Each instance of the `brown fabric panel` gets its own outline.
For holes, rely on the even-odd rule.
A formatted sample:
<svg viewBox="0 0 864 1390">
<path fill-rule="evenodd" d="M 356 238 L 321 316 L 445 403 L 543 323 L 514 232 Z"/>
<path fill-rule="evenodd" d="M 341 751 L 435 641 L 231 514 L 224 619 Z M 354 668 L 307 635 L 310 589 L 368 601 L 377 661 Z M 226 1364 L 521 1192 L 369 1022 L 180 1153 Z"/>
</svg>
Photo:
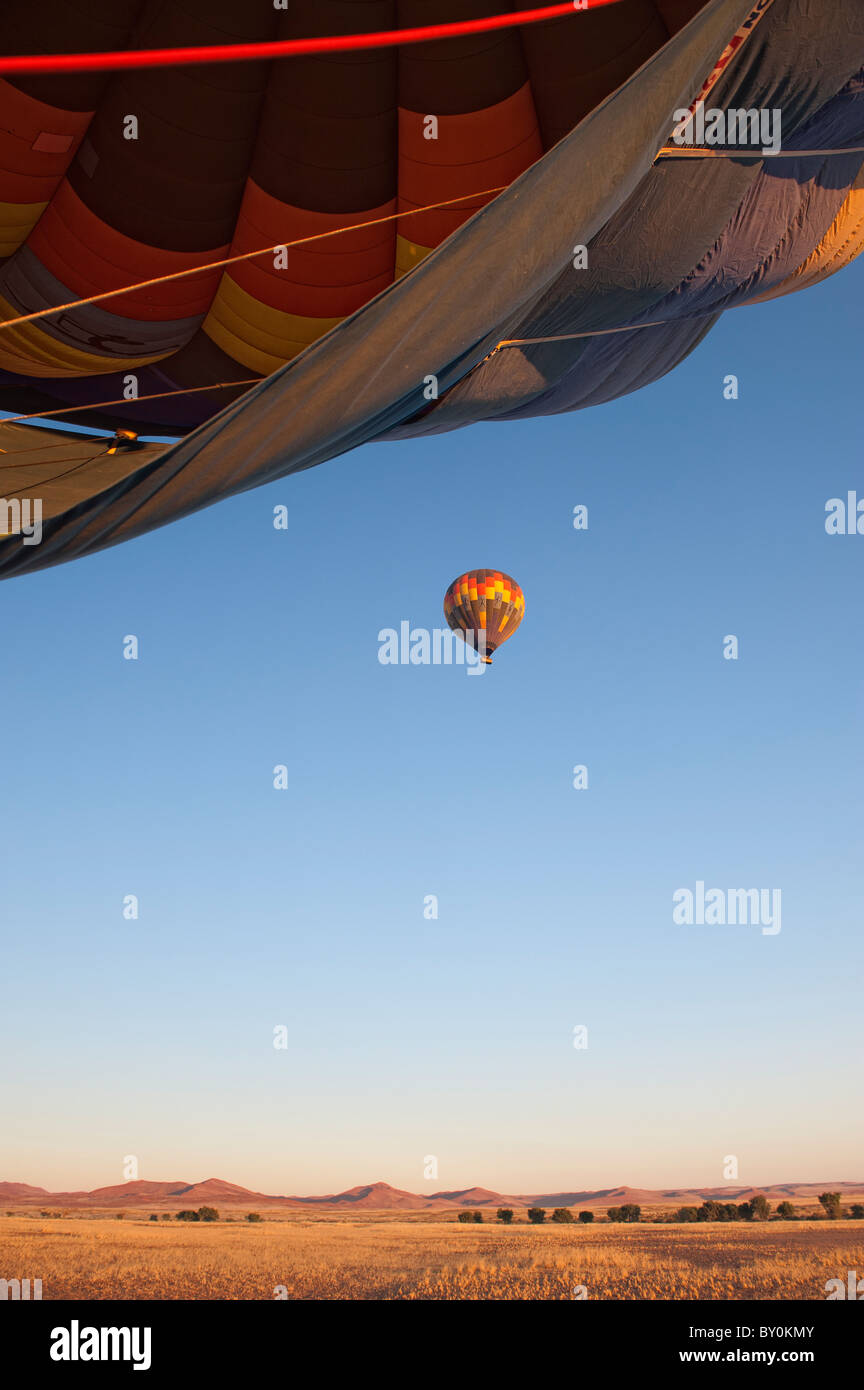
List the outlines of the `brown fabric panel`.
<svg viewBox="0 0 864 1390">
<path fill-rule="evenodd" d="M 424 114 L 453 115 L 481 110 L 505 100 L 525 84 L 528 75 L 518 30 L 514 29 L 427 44 L 406 46 L 399 52 L 399 104 L 402 108 Z M 447 23 L 466 18 L 464 0 L 398 0 L 399 28 Z M 511 11 L 527 5 L 502 4 L 500 0 L 472 0 L 470 14 L 472 18 L 481 18 Z"/>
<path fill-rule="evenodd" d="M 119 73 L 108 87 L 68 178 L 76 193 L 99 218 L 131 238 L 161 248 L 186 251 L 210 250 L 230 243 L 255 141 L 268 64 L 233 64 Z M 275 12 L 263 6 L 237 4 L 237 0 L 186 0 L 183 9 L 151 0 L 132 41 L 143 46 L 265 40 L 275 36 Z M 124 117 L 131 114 L 138 118 L 138 140 L 124 139 Z"/>
<path fill-rule="evenodd" d="M 383 49 L 353 54 L 315 55 L 272 65 L 250 174 L 264 191 L 287 205 L 324 213 L 353 212 L 382 206 L 395 196 L 397 155 L 396 94 L 397 50 Z M 278 17 L 277 37 L 281 39 L 379 30 L 396 27 L 396 12 L 393 0 L 318 0 L 304 13 L 298 5 Z"/>
<path fill-rule="evenodd" d="M 179 387 L 189 387 L 207 383 L 237 380 L 247 380 L 257 374 L 247 366 L 239 363 L 222 349 L 205 333 L 199 329 L 186 345 L 167 362 L 162 364 L 162 370 Z M 207 414 L 211 413 L 208 405 Z"/>
<path fill-rule="evenodd" d="M 82 490 L 101 490 L 128 476 L 149 460 L 158 457 L 166 446 L 157 444 L 145 445 L 108 454 L 111 439 L 65 433 L 0 422 L 0 495 L 10 500 L 14 498 L 41 499 L 43 521 L 61 513 L 79 500 Z"/>
<path fill-rule="evenodd" d="M 609 94 L 615 90 L 657 50 L 667 42 L 670 35 L 652 0 L 624 0 L 618 4 L 539 25 L 527 26 L 521 33 L 545 149 L 559 141 Z"/>
<path fill-rule="evenodd" d="M 11 414 L 18 414 L 56 410 L 62 402 L 53 389 L 45 391 L 43 382 L 33 380 L 33 384 L 26 384 L 22 378 L 17 377 L 10 373 L 4 373 L 3 380 L 0 384 L 0 411 Z M 113 417 L 104 427 L 115 427 L 115 421 Z M 4 495 L 0 486 L 0 496 Z M 53 383 L 47 384 L 53 388 Z"/>
<path fill-rule="evenodd" d="M 705 4 L 707 0 L 655 0 L 656 8 L 671 34 L 675 33 L 693 18 Z"/>
<path fill-rule="evenodd" d="M 0 53 L 14 55 L 117 50 L 133 46 L 131 36 L 136 21 L 143 11 L 146 0 L 0 0 Z M 112 79 L 107 72 L 10 77 L 6 79 L 20 90 L 47 104 L 67 111 L 90 111 L 95 109 L 103 92 Z"/>
</svg>

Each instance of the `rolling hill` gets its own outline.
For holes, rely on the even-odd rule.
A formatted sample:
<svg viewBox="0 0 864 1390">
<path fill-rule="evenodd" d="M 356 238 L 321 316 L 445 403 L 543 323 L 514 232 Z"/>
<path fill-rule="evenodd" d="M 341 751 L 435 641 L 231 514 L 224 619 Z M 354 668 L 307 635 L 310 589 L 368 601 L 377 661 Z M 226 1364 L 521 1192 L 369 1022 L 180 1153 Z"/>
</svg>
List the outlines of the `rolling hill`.
<svg viewBox="0 0 864 1390">
<path fill-rule="evenodd" d="M 66 1209 L 140 1209 L 173 1211 L 207 1205 L 225 1209 L 312 1209 L 348 1212 L 352 1210 L 392 1212 L 459 1210 L 466 1207 L 482 1209 L 503 1206 L 579 1207 L 596 1211 L 631 1202 L 646 1207 L 697 1205 L 708 1199 L 741 1202 L 760 1192 L 772 1203 L 786 1200 L 808 1205 L 816 1205 L 820 1191 L 839 1191 L 845 1201 L 864 1195 L 864 1182 L 781 1183 L 758 1187 L 725 1185 L 700 1188 L 649 1189 L 620 1186 L 597 1190 L 573 1190 L 527 1195 L 502 1194 L 480 1187 L 416 1194 L 379 1181 L 327 1195 L 297 1196 L 263 1194 L 216 1177 L 199 1182 L 172 1181 L 135 1181 L 83 1191 L 54 1192 L 20 1182 L 0 1182 L 0 1204 L 17 1207 L 60 1207 Z"/>
</svg>

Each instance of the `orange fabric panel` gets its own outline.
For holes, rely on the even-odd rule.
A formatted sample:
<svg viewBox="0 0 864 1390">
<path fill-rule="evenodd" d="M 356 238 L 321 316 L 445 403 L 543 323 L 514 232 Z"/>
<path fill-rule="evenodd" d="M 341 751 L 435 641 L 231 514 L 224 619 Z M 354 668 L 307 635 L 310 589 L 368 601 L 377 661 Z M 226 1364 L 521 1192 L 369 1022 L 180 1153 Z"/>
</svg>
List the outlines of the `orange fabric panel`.
<svg viewBox="0 0 864 1390">
<path fill-rule="evenodd" d="M 772 289 L 752 299 L 748 303 L 765 302 L 813 285 L 830 276 L 850 263 L 864 248 L 864 167 L 857 175 L 856 181 L 831 226 L 819 244 L 798 268 Z"/>
<path fill-rule="evenodd" d="M 107 226 L 81 200 L 65 180 L 29 238 L 28 245 L 46 269 L 71 291 L 70 297 L 83 297 L 210 262 L 227 255 L 227 246 L 199 252 L 179 252 L 142 244 Z M 115 314 L 144 321 L 163 321 L 206 313 L 218 285 L 221 273 L 218 269 L 187 279 L 162 284 L 107 300 L 104 307 Z"/>
<path fill-rule="evenodd" d="M 3 125 L 0 129 L 0 201 L 28 203 L 47 202 L 65 173 L 92 118 L 92 112 L 64 111 L 42 102 L 0 79 L 0 108 L 3 112 Z"/>
<path fill-rule="evenodd" d="M 437 117 L 437 138 L 425 138 L 425 114 L 399 109 L 399 211 L 509 184 L 539 158 L 543 151 L 530 85 L 526 82 L 518 91 L 500 103 L 475 112 Z M 488 201 L 488 197 L 461 204 L 453 209 L 422 213 L 400 221 L 400 235 L 414 243 L 434 248 Z"/>
<path fill-rule="evenodd" d="M 276 270 L 272 254 L 232 266 L 229 273 L 236 283 L 262 304 L 303 317 L 340 318 L 353 312 L 393 281 L 395 254 L 395 222 L 355 230 L 305 247 L 288 248 L 286 268 Z M 238 218 L 231 254 L 241 254 L 264 246 L 283 245 L 302 238 L 390 215 L 395 211 L 395 202 L 353 213 L 321 213 L 290 206 L 269 195 L 250 179 Z"/>
</svg>

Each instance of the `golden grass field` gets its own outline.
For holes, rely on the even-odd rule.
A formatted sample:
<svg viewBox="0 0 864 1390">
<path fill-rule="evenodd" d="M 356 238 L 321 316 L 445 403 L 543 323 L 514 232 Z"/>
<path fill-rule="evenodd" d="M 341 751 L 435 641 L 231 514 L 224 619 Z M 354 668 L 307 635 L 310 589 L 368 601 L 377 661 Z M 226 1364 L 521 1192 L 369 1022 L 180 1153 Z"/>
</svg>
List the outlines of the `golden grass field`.
<svg viewBox="0 0 864 1390">
<path fill-rule="evenodd" d="M 462 1225 L 371 1215 L 319 1221 L 306 1216 L 264 1220 L 259 1226 L 242 1221 L 196 1224 L 89 1216 L 47 1220 L 29 1215 L 0 1218 L 0 1278 L 42 1278 L 42 1299 L 272 1300 L 281 1285 L 290 1299 L 541 1300 L 574 1298 L 574 1286 L 585 1285 L 588 1298 L 620 1300 L 731 1300 L 770 1299 L 825 1300 L 825 1282 L 855 1269 L 864 1275 L 864 1221 L 687 1226 L 667 1225 L 620 1227 Z"/>
</svg>

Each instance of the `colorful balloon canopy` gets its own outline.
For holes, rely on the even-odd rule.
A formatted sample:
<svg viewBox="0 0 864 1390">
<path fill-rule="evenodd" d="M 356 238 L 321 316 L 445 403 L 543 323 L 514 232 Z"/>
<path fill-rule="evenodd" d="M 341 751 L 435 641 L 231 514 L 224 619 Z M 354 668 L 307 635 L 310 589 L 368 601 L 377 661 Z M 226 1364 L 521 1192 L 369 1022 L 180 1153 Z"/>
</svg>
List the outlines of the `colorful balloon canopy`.
<svg viewBox="0 0 864 1390">
<path fill-rule="evenodd" d="M 481 569 L 466 572 L 453 581 L 446 592 L 444 600 L 444 614 L 449 627 L 456 632 L 490 665 L 495 651 L 516 631 L 524 616 L 525 602 L 521 588 L 511 577 L 500 571 Z"/>
<path fill-rule="evenodd" d="M 48 430 L 27 420 L 0 426 L 0 498 L 41 501 L 42 542 L 32 545 L 0 520 L 0 575 L 18 574 L 99 550 L 259 484 L 318 464 L 369 441 L 406 439 L 482 420 L 503 421 L 594 406 L 654 382 L 692 351 L 722 311 L 810 286 L 852 260 L 864 236 L 864 102 L 864 5 L 858 0 L 623 0 L 592 12 L 435 43 L 261 62 L 0 78 L 0 411 L 55 420 Z M 281 9 L 245 0 L 2 0 L 0 53 L 74 52 L 354 33 L 517 11 L 525 0 L 323 0 Z M 711 150 L 667 153 L 676 113 L 703 93 L 709 107 L 782 111 L 782 156 Z M 176 438 L 144 445 L 64 432 L 61 423 Z M 276 245 L 286 252 L 236 259 Z M 27 318 L 61 304 L 62 313 Z"/>
</svg>

